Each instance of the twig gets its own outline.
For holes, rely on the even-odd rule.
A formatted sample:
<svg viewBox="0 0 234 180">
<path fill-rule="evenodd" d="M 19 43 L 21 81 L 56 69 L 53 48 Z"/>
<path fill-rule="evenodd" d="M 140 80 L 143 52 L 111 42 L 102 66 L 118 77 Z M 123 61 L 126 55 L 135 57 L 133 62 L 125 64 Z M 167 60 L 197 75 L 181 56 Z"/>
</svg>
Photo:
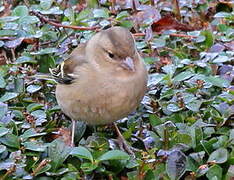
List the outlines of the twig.
<svg viewBox="0 0 234 180">
<path fill-rule="evenodd" d="M 52 21 L 45 17 L 41 14 L 39 12 L 31 11 L 31 13 L 38 17 L 42 22 L 45 22 L 56 27 L 71 28 L 69 29 L 80 30 L 92 30 L 92 31 L 96 30 L 100 28 L 99 26 L 88 27 L 84 27 L 71 25 L 65 25 L 58 23 Z"/>
<path fill-rule="evenodd" d="M 194 38 L 197 38 L 197 36 L 188 35 L 184 34 L 179 34 L 173 33 L 168 35 L 175 37 L 179 37 L 192 38 L 190 39 Z M 145 35 L 145 33 L 134 33 L 133 35 L 136 37 L 146 36 Z M 156 33 L 160 35 L 161 34 L 163 33 Z"/>
<path fill-rule="evenodd" d="M 38 166 L 31 174 L 31 176 L 35 176 L 38 172 L 50 162 L 50 160 L 46 159 L 45 159 L 41 161 Z"/>
</svg>

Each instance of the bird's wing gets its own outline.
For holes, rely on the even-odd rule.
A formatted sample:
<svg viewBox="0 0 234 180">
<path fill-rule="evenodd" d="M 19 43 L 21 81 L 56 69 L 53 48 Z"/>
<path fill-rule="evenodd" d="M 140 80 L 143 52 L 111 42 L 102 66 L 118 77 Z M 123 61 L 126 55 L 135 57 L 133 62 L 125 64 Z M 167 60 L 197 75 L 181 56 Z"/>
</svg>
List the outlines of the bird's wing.
<svg viewBox="0 0 234 180">
<path fill-rule="evenodd" d="M 84 63 L 86 63 L 85 52 L 85 50 L 86 44 L 80 44 L 77 48 L 73 50 L 69 57 L 56 67 L 57 68 L 50 69 L 50 72 L 56 81 L 61 84 L 71 84 L 73 80 L 77 78 L 77 74 L 74 74 L 74 72 L 77 66 L 81 66 Z"/>
</svg>

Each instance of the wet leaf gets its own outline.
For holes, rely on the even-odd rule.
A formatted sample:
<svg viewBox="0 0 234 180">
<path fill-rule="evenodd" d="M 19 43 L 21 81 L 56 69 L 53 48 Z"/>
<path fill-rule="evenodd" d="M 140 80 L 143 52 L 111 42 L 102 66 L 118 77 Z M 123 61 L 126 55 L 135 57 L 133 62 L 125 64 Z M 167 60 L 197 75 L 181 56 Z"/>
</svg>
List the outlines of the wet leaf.
<svg viewBox="0 0 234 180">
<path fill-rule="evenodd" d="M 20 147 L 19 138 L 16 136 L 12 134 L 8 134 L 0 138 L 0 142 L 5 145 L 13 148 L 17 148 L 18 149 Z"/>
<path fill-rule="evenodd" d="M 107 10 L 103 9 L 95 9 L 93 12 L 94 18 L 108 18 L 109 17 L 108 12 Z"/>
<path fill-rule="evenodd" d="M 27 92 L 32 93 L 34 93 L 38 91 L 42 88 L 40 85 L 30 85 L 26 88 Z"/>
<path fill-rule="evenodd" d="M 4 127 L 0 127 L 0 137 L 4 136 L 5 135 L 9 132 L 9 129 L 8 129 Z"/>
<path fill-rule="evenodd" d="M 166 166 L 167 173 L 169 177 L 173 180 L 178 179 L 184 174 L 186 166 L 186 156 L 180 151 L 172 151 L 169 155 L 167 159 Z"/>
<path fill-rule="evenodd" d="M 78 157 L 83 159 L 87 159 L 91 161 L 92 163 L 93 161 L 93 157 L 89 150 L 84 147 L 78 146 L 80 147 L 74 147 L 70 153 L 70 155 Z"/>
<path fill-rule="evenodd" d="M 51 160 L 51 164 L 52 168 L 51 168 L 54 173 L 58 168 L 62 166 L 63 163 L 67 158 L 72 150 L 73 149 L 65 144 L 65 143 L 58 139 L 57 139 L 51 143 L 50 144 L 48 147 L 48 156 Z"/>
<path fill-rule="evenodd" d="M 53 2 L 53 0 L 40 0 L 40 7 L 44 10 L 48 10 L 51 6 Z"/>
<path fill-rule="evenodd" d="M 15 98 L 19 95 L 17 94 L 19 93 L 7 92 L 2 96 L 1 96 L 0 100 L 1 102 L 5 102 Z"/>
<path fill-rule="evenodd" d="M 15 16 L 22 16 L 20 17 L 27 16 L 29 14 L 29 10 L 28 10 L 27 6 L 21 5 L 23 6 L 18 6 L 14 9 L 13 14 Z"/>
<path fill-rule="evenodd" d="M 105 153 L 97 159 L 100 161 L 111 160 L 128 160 L 130 157 L 128 154 L 122 151 L 118 150 L 113 150 L 109 151 Z"/>
<path fill-rule="evenodd" d="M 7 113 L 8 109 L 8 105 L 1 102 L 0 103 L 0 118 L 1 120 L 6 113 Z"/>
<path fill-rule="evenodd" d="M 208 162 L 214 162 L 218 164 L 220 164 L 226 162 L 228 157 L 228 153 L 227 149 L 223 148 L 220 148 L 216 150 L 217 151 L 212 152 L 210 156 L 209 157 Z"/>
</svg>

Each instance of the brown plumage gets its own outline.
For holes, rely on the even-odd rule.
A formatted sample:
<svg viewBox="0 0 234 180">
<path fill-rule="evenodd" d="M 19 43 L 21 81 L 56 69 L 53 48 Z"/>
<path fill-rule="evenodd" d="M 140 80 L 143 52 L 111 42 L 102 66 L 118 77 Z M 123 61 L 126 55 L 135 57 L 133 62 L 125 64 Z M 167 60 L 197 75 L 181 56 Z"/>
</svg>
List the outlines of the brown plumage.
<svg viewBox="0 0 234 180">
<path fill-rule="evenodd" d="M 68 59 L 64 61 L 60 69 L 62 72 L 57 78 L 59 82 L 56 89 L 56 97 L 59 105 L 64 113 L 74 120 L 80 120 L 92 125 L 106 124 L 111 123 L 125 117 L 130 113 L 136 109 L 145 94 L 147 82 L 147 70 L 142 60 L 135 47 L 135 42 L 132 35 L 127 29 L 120 27 L 113 27 L 106 30 L 100 31 L 89 40 L 86 44 L 82 44 L 73 51 Z"/>
</svg>

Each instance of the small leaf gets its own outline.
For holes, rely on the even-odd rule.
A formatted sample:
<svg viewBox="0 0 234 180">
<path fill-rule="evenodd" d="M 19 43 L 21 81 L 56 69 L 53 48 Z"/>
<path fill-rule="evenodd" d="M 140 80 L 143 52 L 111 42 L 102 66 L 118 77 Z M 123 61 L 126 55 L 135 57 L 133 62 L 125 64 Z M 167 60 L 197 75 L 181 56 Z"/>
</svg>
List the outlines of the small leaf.
<svg viewBox="0 0 234 180">
<path fill-rule="evenodd" d="M 168 110 L 172 112 L 176 112 L 182 110 L 182 108 L 181 108 L 176 104 L 169 104 L 167 107 Z"/>
<path fill-rule="evenodd" d="M 15 98 L 18 96 L 18 93 L 8 92 L 6 92 L 0 99 L 1 102 L 5 102 Z"/>
<path fill-rule="evenodd" d="M 40 0 L 40 7 L 44 10 L 48 10 L 51 6 L 53 2 L 53 0 Z"/>
<path fill-rule="evenodd" d="M 32 93 L 34 93 L 38 91 L 42 88 L 40 85 L 30 85 L 26 88 L 27 92 Z"/>
<path fill-rule="evenodd" d="M 51 54 L 59 51 L 55 48 L 44 48 L 46 49 L 42 49 L 36 52 L 31 52 L 32 55 L 38 55 Z"/>
<path fill-rule="evenodd" d="M 47 146 L 38 142 L 34 141 L 30 142 L 26 142 L 21 144 L 26 148 L 24 149 L 27 149 L 32 151 L 43 152 L 45 151 Z"/>
<path fill-rule="evenodd" d="M 20 147 L 19 138 L 13 134 L 9 134 L 5 135 L 6 136 L 0 138 L 0 142 L 5 145 L 11 147 L 15 148 L 19 148 Z"/>
<path fill-rule="evenodd" d="M 39 176 L 38 175 L 46 172 L 51 169 L 51 165 L 49 164 L 47 164 L 40 169 L 40 170 L 35 173 L 35 176 Z M 45 179 L 44 178 L 44 180 L 45 180 Z"/>
<path fill-rule="evenodd" d="M 82 163 L 81 167 L 80 167 L 83 171 L 89 173 L 87 172 L 92 172 L 94 170 L 98 167 L 97 164 L 87 163 Z"/>
<path fill-rule="evenodd" d="M 99 161 L 112 160 L 126 160 L 130 159 L 130 156 L 126 153 L 122 151 L 118 150 L 113 150 L 109 151 L 105 153 L 98 158 Z"/>
<path fill-rule="evenodd" d="M 187 106 L 185 107 L 192 111 L 197 112 L 198 112 L 202 103 L 202 101 L 200 100 L 192 100 L 194 101 L 187 103 L 189 104 L 184 105 Z"/>
<path fill-rule="evenodd" d="M 169 155 L 166 162 L 166 169 L 167 173 L 171 180 L 175 180 L 180 178 L 184 173 L 186 168 L 186 156 L 181 151 L 175 150 L 176 151 L 172 151 Z"/>
<path fill-rule="evenodd" d="M 209 48 L 213 45 L 214 41 L 214 40 L 212 32 L 211 32 L 207 30 L 204 31 L 200 33 L 202 34 L 202 35 L 206 37 L 205 44 L 206 48 Z"/>
<path fill-rule="evenodd" d="M 164 47 L 166 45 L 166 41 L 164 39 L 160 38 L 156 39 L 154 39 L 151 44 L 152 46 L 152 48 L 156 49 L 157 48 Z"/>
<path fill-rule="evenodd" d="M 25 131 L 20 137 L 21 138 L 24 140 L 29 139 L 27 138 L 42 136 L 48 134 L 46 132 L 38 133 L 33 129 L 29 129 Z"/>
<path fill-rule="evenodd" d="M 87 159 L 91 161 L 92 163 L 93 161 L 93 157 L 92 155 L 87 148 L 80 146 L 78 147 L 74 147 L 70 153 L 70 155 L 78 157 L 83 159 Z"/>
<path fill-rule="evenodd" d="M 4 117 L 8 110 L 8 105 L 1 102 L 0 103 L 0 119 L 2 119 Z"/>
<path fill-rule="evenodd" d="M 66 145 L 65 143 L 58 139 L 57 139 L 50 143 L 50 144 L 48 148 L 48 155 L 51 160 L 52 171 L 55 172 L 61 165 L 62 167 L 63 162 L 66 160 L 70 153 L 72 149 L 72 148 Z"/>
<path fill-rule="evenodd" d="M 0 74 L 0 88 L 5 88 L 6 84 L 4 77 Z"/>
<path fill-rule="evenodd" d="M 206 177 L 210 180 L 216 180 L 214 179 L 218 180 L 222 179 L 222 172 L 223 172 L 222 168 L 218 165 L 214 165 L 210 167 L 206 174 Z"/>
<path fill-rule="evenodd" d="M 40 20 L 35 16 L 25 16 L 19 19 L 19 24 L 25 25 L 34 24 L 40 22 Z"/>
<path fill-rule="evenodd" d="M 208 162 L 214 162 L 218 164 L 225 163 L 227 161 L 228 157 L 228 153 L 227 149 L 223 148 L 220 148 L 216 150 L 217 151 L 212 152 L 208 159 Z"/>
<path fill-rule="evenodd" d="M 186 72 L 182 72 L 174 77 L 174 81 L 183 81 L 188 79 L 192 77 L 193 75 L 194 77 L 194 73 L 193 73 L 189 71 L 184 71 Z"/>
<path fill-rule="evenodd" d="M 17 34 L 17 32 L 13 30 L 0 30 L 0 37 L 3 36 L 16 36 Z"/>
<path fill-rule="evenodd" d="M 108 11 L 105 9 L 95 9 L 93 10 L 94 18 L 108 18 L 109 16 Z"/>
<path fill-rule="evenodd" d="M 25 63 L 31 63 L 35 64 L 38 62 L 34 60 L 30 57 L 26 56 L 22 56 L 16 59 L 16 63 L 20 64 Z"/>
<path fill-rule="evenodd" d="M 8 129 L 4 127 L 0 127 L 0 137 L 4 136 L 5 135 L 9 132 L 9 129 Z"/>
<path fill-rule="evenodd" d="M 12 14 L 15 16 L 22 16 L 20 17 L 24 16 L 27 16 L 29 14 L 29 10 L 28 10 L 27 6 L 21 5 L 23 6 L 18 6 L 14 9 Z"/>
<path fill-rule="evenodd" d="M 226 80 L 219 77 L 213 76 L 208 76 L 210 77 L 206 77 L 205 80 L 210 83 L 214 86 L 221 87 L 219 88 L 228 87 L 230 84 L 230 82 Z"/>
<path fill-rule="evenodd" d="M 6 146 L 2 145 L 0 145 L 0 155 L 2 153 L 6 150 Z"/>
</svg>

